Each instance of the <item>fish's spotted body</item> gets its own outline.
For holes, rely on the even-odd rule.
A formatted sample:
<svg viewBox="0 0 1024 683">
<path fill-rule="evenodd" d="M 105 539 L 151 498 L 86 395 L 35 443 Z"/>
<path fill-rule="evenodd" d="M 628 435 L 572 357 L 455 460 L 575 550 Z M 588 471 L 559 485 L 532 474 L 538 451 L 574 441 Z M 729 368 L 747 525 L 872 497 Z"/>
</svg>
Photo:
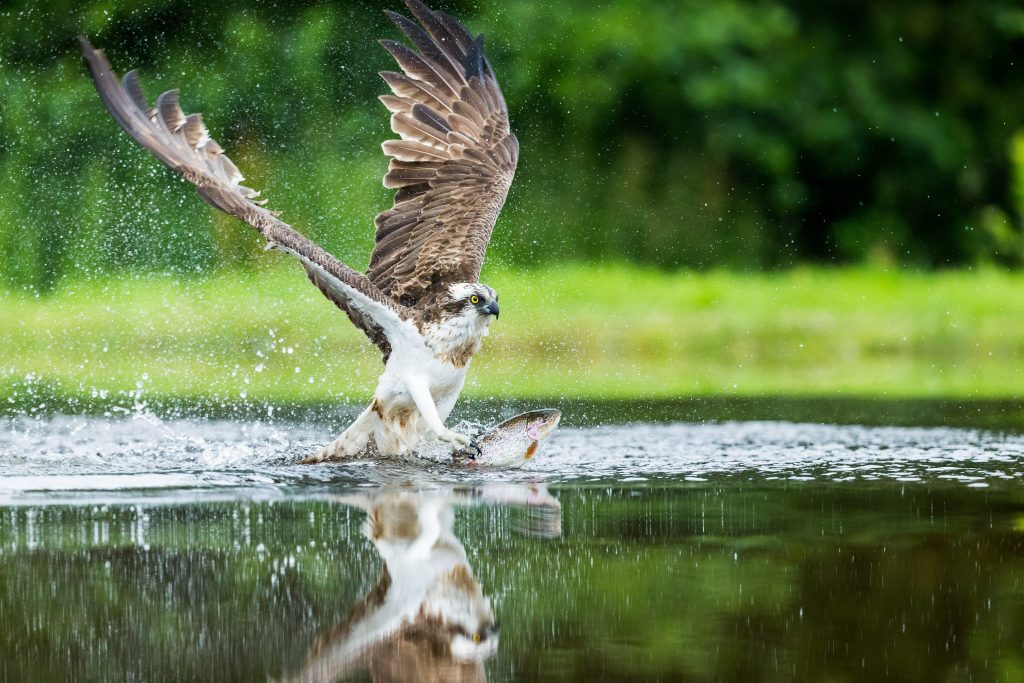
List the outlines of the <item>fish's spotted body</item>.
<svg viewBox="0 0 1024 683">
<path fill-rule="evenodd" d="M 520 414 L 503 422 L 477 437 L 476 442 L 480 452 L 474 456 L 467 450 L 459 451 L 454 454 L 454 464 L 459 467 L 476 468 L 500 468 L 504 469 L 521 467 L 538 452 L 541 441 L 549 437 L 558 425 L 562 413 L 555 409 L 541 409 Z"/>
</svg>

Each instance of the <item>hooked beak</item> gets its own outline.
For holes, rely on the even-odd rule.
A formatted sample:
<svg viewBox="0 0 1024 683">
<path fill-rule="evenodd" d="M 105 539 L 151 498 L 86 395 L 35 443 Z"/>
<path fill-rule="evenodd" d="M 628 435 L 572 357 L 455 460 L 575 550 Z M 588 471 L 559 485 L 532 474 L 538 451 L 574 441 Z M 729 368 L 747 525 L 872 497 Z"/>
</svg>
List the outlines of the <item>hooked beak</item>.
<svg viewBox="0 0 1024 683">
<path fill-rule="evenodd" d="M 499 317 L 499 307 L 497 301 L 491 301 L 483 310 L 484 312 L 493 315 L 497 320 Z"/>
</svg>

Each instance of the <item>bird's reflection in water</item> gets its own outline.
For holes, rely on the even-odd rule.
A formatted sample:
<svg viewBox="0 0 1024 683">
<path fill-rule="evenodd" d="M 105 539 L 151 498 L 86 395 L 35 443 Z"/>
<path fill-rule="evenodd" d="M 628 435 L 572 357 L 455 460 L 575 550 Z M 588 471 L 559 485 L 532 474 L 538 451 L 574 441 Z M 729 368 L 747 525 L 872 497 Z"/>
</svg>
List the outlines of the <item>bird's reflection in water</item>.
<svg viewBox="0 0 1024 683">
<path fill-rule="evenodd" d="M 353 606 L 345 620 L 320 636 L 311 648 L 301 669 L 287 681 L 338 681 L 367 668 L 374 682 L 456 682 L 485 681 L 484 660 L 498 649 L 499 630 L 492 607 L 467 560 L 466 551 L 453 531 L 456 506 L 499 505 L 527 508 L 530 512 L 522 532 L 551 538 L 560 534 L 560 504 L 541 486 L 501 484 L 467 488 L 425 491 L 385 489 L 363 495 L 344 497 L 340 501 L 363 509 L 368 514 L 364 530 L 383 560 L 382 574 L 371 592 Z"/>
</svg>

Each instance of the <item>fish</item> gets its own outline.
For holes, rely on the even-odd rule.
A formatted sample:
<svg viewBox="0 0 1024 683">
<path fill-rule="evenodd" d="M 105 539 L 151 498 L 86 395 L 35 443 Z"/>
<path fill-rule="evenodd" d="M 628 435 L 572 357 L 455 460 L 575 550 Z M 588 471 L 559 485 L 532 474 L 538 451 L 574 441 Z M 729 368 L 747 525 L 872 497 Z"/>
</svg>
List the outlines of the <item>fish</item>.
<svg viewBox="0 0 1024 683">
<path fill-rule="evenodd" d="M 519 414 L 478 435 L 474 441 L 477 448 L 469 447 L 453 454 L 454 464 L 459 467 L 472 468 L 489 468 L 504 469 L 521 467 L 537 453 L 541 441 L 549 437 L 558 425 L 561 417 L 561 412 L 556 409 L 538 409 Z"/>
</svg>

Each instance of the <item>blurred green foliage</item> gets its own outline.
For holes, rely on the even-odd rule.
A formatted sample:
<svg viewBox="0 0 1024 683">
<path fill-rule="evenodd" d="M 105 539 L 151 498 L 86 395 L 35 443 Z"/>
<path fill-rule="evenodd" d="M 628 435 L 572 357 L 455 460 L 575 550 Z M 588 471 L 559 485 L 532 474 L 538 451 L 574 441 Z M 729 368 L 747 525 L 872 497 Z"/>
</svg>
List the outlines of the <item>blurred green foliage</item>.
<svg viewBox="0 0 1024 683">
<path fill-rule="evenodd" d="M 893 262 L 922 266 L 1024 262 L 1024 144 L 1019 136 L 1024 87 L 1018 72 L 1024 53 L 1024 10 L 1016 0 L 938 2 L 687 1 L 444 3 L 444 8 L 485 34 L 523 149 L 518 179 L 495 235 L 493 259 L 513 266 L 558 259 L 631 260 L 662 266 L 765 268 L 801 262 Z M 107 52 L 118 72 L 139 67 L 150 94 L 180 86 L 185 110 L 206 112 L 212 132 L 283 216 L 357 268 L 369 258 L 372 216 L 390 202 L 379 181 L 386 165 L 378 144 L 389 136 L 386 111 L 374 99 L 386 89 L 374 72 L 392 66 L 373 38 L 398 34 L 379 10 L 399 1 L 337 4 L 92 0 L 88 2 L 17 0 L 0 10 L 0 184 L 0 282 L 44 291 L 64 279 L 124 269 L 185 272 L 248 264 L 257 243 L 246 227 L 214 213 L 115 127 L 92 90 L 73 37 L 83 32 Z"/>
</svg>

